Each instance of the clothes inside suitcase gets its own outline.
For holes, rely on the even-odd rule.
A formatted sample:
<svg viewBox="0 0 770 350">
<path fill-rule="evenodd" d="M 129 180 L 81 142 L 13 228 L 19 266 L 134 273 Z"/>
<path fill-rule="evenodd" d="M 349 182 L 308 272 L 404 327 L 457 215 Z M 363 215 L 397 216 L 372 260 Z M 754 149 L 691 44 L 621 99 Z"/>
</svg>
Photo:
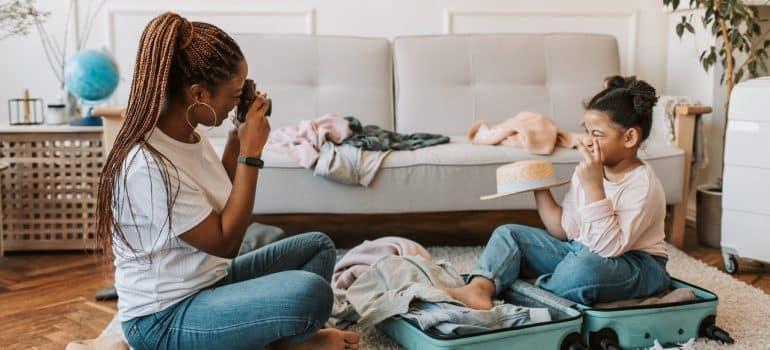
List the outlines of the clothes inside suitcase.
<svg viewBox="0 0 770 350">
<path fill-rule="evenodd" d="M 396 316 L 381 323 L 379 327 L 392 338 L 407 349 L 481 349 L 487 350 L 506 349 L 584 349 L 580 334 L 582 318 L 581 312 L 571 306 L 575 304 L 522 281 L 517 281 L 510 289 L 505 292 L 503 298 L 506 303 L 527 307 L 548 308 L 552 320 L 548 322 L 526 324 L 508 328 L 462 336 L 452 336 L 430 331 L 424 331 L 414 324 L 404 318 Z"/>
</svg>

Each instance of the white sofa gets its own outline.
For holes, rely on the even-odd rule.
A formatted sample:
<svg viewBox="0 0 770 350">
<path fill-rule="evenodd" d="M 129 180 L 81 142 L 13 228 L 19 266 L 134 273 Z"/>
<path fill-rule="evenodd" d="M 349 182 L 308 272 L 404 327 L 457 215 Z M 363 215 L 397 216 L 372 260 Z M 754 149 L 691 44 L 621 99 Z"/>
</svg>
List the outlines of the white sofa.
<svg viewBox="0 0 770 350">
<path fill-rule="evenodd" d="M 330 36 L 280 35 L 235 35 L 249 63 L 249 76 L 257 81 L 258 88 L 268 92 L 273 100 L 272 127 L 276 128 L 315 118 L 329 112 L 356 116 L 365 124 L 374 124 L 403 133 L 422 132 L 441 133 L 452 137 L 451 143 L 413 151 L 393 152 L 385 161 L 375 180 L 368 188 L 338 184 L 314 175 L 285 155 L 272 152 L 263 154 L 266 166 L 260 177 L 254 214 L 267 223 L 297 223 L 288 214 L 325 214 L 304 217 L 296 230 L 319 229 L 332 230 L 318 222 L 338 214 L 367 214 L 353 221 L 367 226 L 373 216 L 385 214 L 385 222 L 400 221 L 399 213 L 465 212 L 534 209 L 535 203 L 530 193 L 489 201 L 479 201 L 480 195 L 495 193 L 495 169 L 502 164 L 525 159 L 548 159 L 553 161 L 558 177 L 568 178 L 582 157 L 576 150 L 560 149 L 546 157 L 529 154 L 523 150 L 502 146 L 470 145 L 464 136 L 472 122 L 479 119 L 497 123 L 527 109 L 551 116 L 561 129 L 582 132 L 583 103 L 599 90 L 605 77 L 619 73 L 618 43 L 612 36 L 585 34 L 483 34 L 470 35 L 400 37 L 391 42 L 385 39 Z M 652 136 L 640 155 L 655 168 L 664 185 L 668 205 L 683 202 L 685 152 Z M 222 127 L 209 131 L 211 142 L 221 152 L 229 122 Z M 392 231 L 388 225 L 375 226 L 392 232 L 373 232 L 377 235 L 413 230 L 407 223 Z M 500 222 L 512 222 L 504 215 L 497 215 L 482 231 Z M 449 225 L 458 225 L 463 219 L 445 215 L 431 220 L 450 220 Z M 559 201 L 564 194 L 565 186 L 553 191 Z M 350 220 L 335 218 L 334 228 Z M 347 232 L 364 231 L 363 226 Z"/>
<path fill-rule="evenodd" d="M 317 177 L 283 154 L 268 151 L 264 156 L 266 167 L 260 178 L 255 214 L 310 213 L 366 213 L 370 214 L 450 211 L 534 209 L 532 195 L 525 194 L 492 201 L 480 201 L 479 196 L 495 192 L 495 169 L 502 164 L 525 159 L 550 159 L 554 164 L 558 176 L 568 178 L 582 157 L 576 150 L 558 149 L 552 156 L 538 156 L 511 147 L 470 145 L 464 136 L 474 120 L 502 121 L 526 109 L 550 115 L 561 129 L 582 132 L 583 102 L 599 90 L 604 77 L 620 73 L 617 43 L 612 36 L 581 34 L 496 34 L 489 35 L 422 36 L 397 38 L 392 44 L 386 39 L 287 35 L 249 35 L 236 37 L 249 63 L 249 76 L 271 95 L 274 105 L 271 126 L 276 128 L 331 112 L 344 116 L 353 114 L 367 124 L 374 124 L 403 133 L 430 132 L 452 136 L 452 143 L 413 151 L 395 152 L 388 156 L 374 182 L 367 188 L 339 184 Z M 681 201 L 684 153 L 681 149 L 659 142 L 648 142 L 641 155 L 654 167 L 663 182 L 669 205 Z M 222 149 L 226 126 L 210 135 L 216 148 Z M 554 191 L 561 198 L 566 186 Z"/>
</svg>

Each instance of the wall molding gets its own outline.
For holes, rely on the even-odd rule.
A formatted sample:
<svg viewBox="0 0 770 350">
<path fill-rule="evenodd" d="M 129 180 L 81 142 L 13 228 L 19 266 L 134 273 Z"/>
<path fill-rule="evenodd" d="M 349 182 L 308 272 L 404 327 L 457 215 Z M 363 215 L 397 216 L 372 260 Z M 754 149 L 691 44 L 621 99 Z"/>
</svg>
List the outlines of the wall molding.
<svg viewBox="0 0 770 350">
<path fill-rule="evenodd" d="M 447 8 L 443 10 L 443 28 L 442 33 L 447 34 L 456 34 L 458 29 L 454 28 L 458 18 L 467 17 L 479 17 L 498 18 L 503 17 L 516 18 L 536 16 L 553 18 L 553 20 L 559 20 L 559 18 L 584 18 L 587 20 L 594 18 L 602 18 L 625 19 L 627 23 L 627 46 L 621 57 L 625 55 L 626 65 L 623 74 L 628 75 L 633 75 L 637 70 L 638 28 L 639 15 L 637 9 L 626 11 L 615 10 L 609 11 L 590 11 L 562 10 L 539 10 L 535 9 L 531 10 L 527 9 L 501 10 L 469 9 L 453 9 Z"/>
<path fill-rule="evenodd" d="M 263 11 L 259 10 L 238 11 L 232 10 L 203 10 L 199 9 L 181 10 L 177 11 L 184 16 L 232 16 L 242 17 L 247 16 L 252 17 L 296 17 L 303 18 L 305 22 L 304 27 L 304 34 L 312 35 L 316 34 L 317 21 L 315 7 L 310 9 L 294 10 L 267 10 Z M 151 8 L 143 9 L 136 9 L 117 7 L 106 8 L 107 15 L 106 17 L 107 39 L 108 47 L 111 52 L 114 52 L 116 40 L 115 20 L 117 16 L 126 15 L 147 15 L 151 16 L 156 15 L 164 11 L 164 9 Z M 232 32 L 231 35 L 246 34 L 250 33 Z"/>
<path fill-rule="evenodd" d="M 204 18 L 209 17 L 241 19 L 246 18 L 257 21 L 262 18 L 271 23 L 281 23 L 281 18 L 293 29 L 279 30 L 278 32 L 312 35 L 316 34 L 317 21 L 315 8 L 292 10 L 246 10 L 242 11 L 230 10 L 209 10 L 197 8 L 175 10 L 183 16 L 194 18 Z M 105 9 L 106 17 L 106 42 L 107 48 L 120 65 L 120 57 L 134 53 L 121 52 L 117 44 L 120 36 L 119 28 L 116 28 L 117 19 L 123 17 L 147 17 L 152 18 L 167 10 L 153 7 L 141 8 L 134 8 L 124 6 L 109 6 Z M 110 99 L 111 104 L 117 104 L 120 97 L 127 94 L 131 86 L 122 86 Z M 232 36 L 262 33 L 258 30 L 249 31 L 245 30 L 225 30 Z M 129 80 L 133 66 L 120 68 L 121 80 Z"/>
</svg>

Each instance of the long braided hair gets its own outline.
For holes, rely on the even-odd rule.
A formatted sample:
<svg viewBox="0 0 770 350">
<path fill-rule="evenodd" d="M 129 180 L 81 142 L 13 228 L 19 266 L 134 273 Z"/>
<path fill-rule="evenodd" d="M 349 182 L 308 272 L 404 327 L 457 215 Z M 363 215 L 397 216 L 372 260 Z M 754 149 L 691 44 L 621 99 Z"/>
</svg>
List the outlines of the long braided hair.
<svg viewBox="0 0 770 350">
<path fill-rule="evenodd" d="M 178 178 L 178 170 L 169 159 L 148 143 L 147 136 L 155 127 L 163 111 L 177 98 L 184 99 L 184 89 L 192 84 L 199 84 L 214 92 L 218 85 L 236 75 L 239 63 L 245 59 L 237 43 L 226 33 L 216 26 L 200 22 L 191 22 L 175 13 L 166 12 L 150 21 L 141 35 L 124 123 L 117 134 L 113 147 L 108 155 L 99 180 L 96 210 L 96 239 L 105 256 L 111 257 L 113 239 L 117 239 L 132 252 L 137 253 L 127 240 L 116 216 L 122 211 L 123 199 L 127 200 L 128 208 L 131 212 L 131 204 L 126 192 L 127 176 L 124 172 L 125 163 L 132 148 L 140 144 L 141 151 L 151 156 L 161 175 L 167 200 L 166 227 L 171 228 L 171 213 L 179 187 L 179 181 L 172 189 L 172 179 Z M 122 177 L 124 191 L 118 191 L 116 186 Z M 177 177 L 171 175 L 172 170 Z"/>
</svg>

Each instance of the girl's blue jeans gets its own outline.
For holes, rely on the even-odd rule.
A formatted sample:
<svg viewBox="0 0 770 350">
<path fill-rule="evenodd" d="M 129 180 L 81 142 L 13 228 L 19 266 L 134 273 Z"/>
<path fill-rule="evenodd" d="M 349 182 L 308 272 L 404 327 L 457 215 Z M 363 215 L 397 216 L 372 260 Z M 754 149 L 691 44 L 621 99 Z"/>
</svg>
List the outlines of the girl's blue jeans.
<svg viewBox="0 0 770 350">
<path fill-rule="evenodd" d="M 536 285 L 555 294 L 584 305 L 590 305 L 596 302 L 610 302 L 620 300 L 645 297 L 665 291 L 669 288 L 670 278 L 666 270 L 667 258 L 653 255 L 639 251 L 630 251 L 618 257 L 606 258 L 591 252 L 589 248 L 577 241 L 561 241 L 542 229 L 519 225 L 502 225 L 494 231 L 477 265 L 468 277 L 468 283 L 474 276 L 482 276 L 494 282 L 497 296 L 506 289 L 518 278 L 537 278 Z"/>
</svg>

